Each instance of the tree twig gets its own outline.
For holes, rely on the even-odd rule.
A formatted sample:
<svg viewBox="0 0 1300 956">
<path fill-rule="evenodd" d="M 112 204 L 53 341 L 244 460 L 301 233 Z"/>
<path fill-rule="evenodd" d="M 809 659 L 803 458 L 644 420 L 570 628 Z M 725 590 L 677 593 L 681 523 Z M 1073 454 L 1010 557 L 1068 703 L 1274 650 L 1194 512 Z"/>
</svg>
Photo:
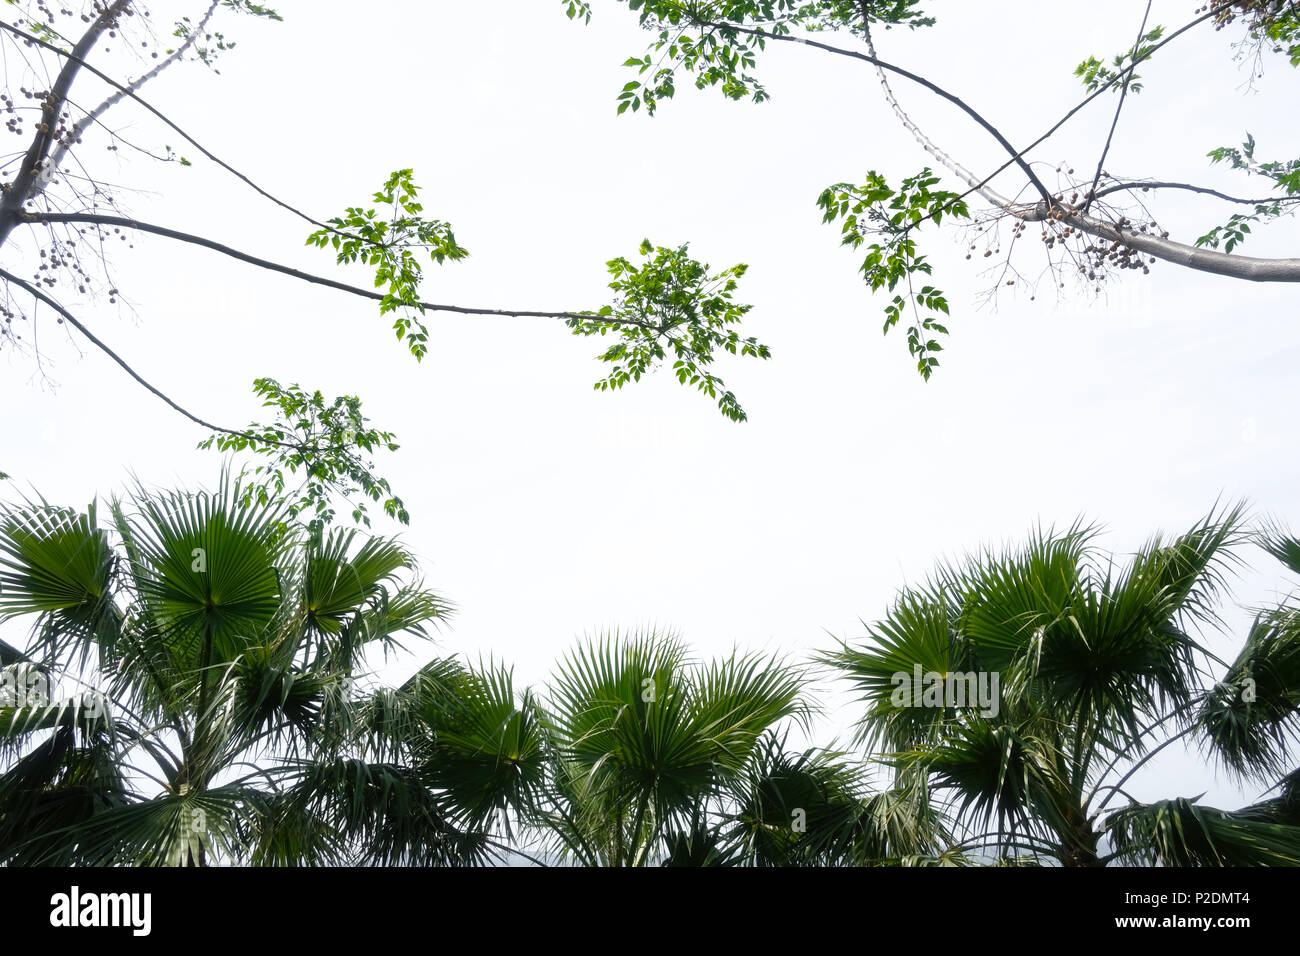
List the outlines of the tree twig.
<svg viewBox="0 0 1300 956">
<path fill-rule="evenodd" d="M 1276 203 L 1300 203 L 1300 196 L 1278 196 L 1250 199 L 1231 196 L 1214 189 L 1186 183 L 1166 181 L 1142 181 L 1137 181 L 1117 183 L 1100 189 L 1095 192 L 1094 198 L 1100 198 L 1116 192 L 1124 191 L 1169 189 L 1190 191 L 1195 193 L 1209 195 L 1228 202 L 1245 205 L 1266 205 Z"/>
<path fill-rule="evenodd" d="M 1121 87 L 1118 104 L 1104 145 L 1099 158 L 1091 187 L 1088 193 L 1088 198 L 1084 206 L 1085 211 L 1089 209 L 1103 173 L 1105 159 L 1109 151 L 1124 103 L 1132 81 L 1131 73 L 1125 79 Z M 1140 27 L 1138 37 L 1133 46 L 1132 57 L 1136 57 L 1143 39 L 1151 8 L 1151 0 L 1147 0 L 1146 10 Z"/>
</svg>

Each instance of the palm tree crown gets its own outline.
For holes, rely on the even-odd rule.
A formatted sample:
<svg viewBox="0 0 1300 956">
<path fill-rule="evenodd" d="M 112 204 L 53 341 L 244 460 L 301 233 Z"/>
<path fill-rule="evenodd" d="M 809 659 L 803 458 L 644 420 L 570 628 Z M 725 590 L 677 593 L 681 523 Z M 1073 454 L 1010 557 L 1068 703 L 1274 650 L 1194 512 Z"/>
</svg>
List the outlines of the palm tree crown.
<svg viewBox="0 0 1300 956">
<path fill-rule="evenodd" d="M 1094 547 L 1094 529 L 1077 525 L 1062 533 L 1038 532 L 1025 547 L 1008 554 L 983 553 L 958 566 L 943 566 L 927 585 L 902 592 L 884 619 L 871 626 L 865 646 L 844 646 L 824 659 L 852 680 L 867 708 L 859 725 L 860 739 L 903 772 L 922 772 L 948 798 L 948 809 L 969 837 L 953 848 L 982 860 L 1053 860 L 1070 866 L 1110 863 L 1300 864 L 1300 818 L 1294 814 L 1295 775 L 1288 785 L 1293 799 L 1228 813 L 1185 799 L 1142 804 L 1123 789 L 1129 778 L 1165 747 L 1185 738 L 1199 743 L 1237 774 L 1268 778 L 1287 767 L 1286 743 L 1300 728 L 1300 634 L 1294 609 L 1261 614 L 1235 663 L 1220 662 L 1197 638 L 1197 628 L 1216 623 L 1216 606 L 1226 573 L 1247 537 L 1240 506 L 1212 514 L 1172 541 L 1153 540 L 1121 568 Z M 936 675 L 929 686 L 947 688 L 973 674 L 999 678 L 994 708 L 937 695 L 934 701 L 899 700 L 900 677 L 919 672 Z M 1107 816 L 1106 809 L 1120 796 L 1128 803 Z M 1215 668 L 1226 672 L 1217 681 L 1207 677 Z"/>
<path fill-rule="evenodd" d="M 33 621 L 26 649 L 3 645 L 4 665 L 64 687 L 93 687 L 93 694 L 8 701 L 0 710 L 0 743 L 15 759 L 0 779 L 0 858 L 13 863 L 87 864 L 326 861 L 345 857 L 356 835 L 325 807 L 341 795 L 317 787 L 315 803 L 301 799 L 304 781 L 322 782 L 358 739 L 354 685 L 368 648 L 393 649 L 402 634 L 419 636 L 448 613 L 447 604 L 406 575 L 414 564 L 395 541 L 336 531 L 322 539 L 288 523 L 278 503 L 239 505 L 239 490 L 224 478 L 217 493 L 152 493 L 140 487 L 127 501 L 113 500 L 103 527 L 95 503 L 83 512 L 30 502 L 0 510 L 0 620 L 25 616 Z"/>
</svg>

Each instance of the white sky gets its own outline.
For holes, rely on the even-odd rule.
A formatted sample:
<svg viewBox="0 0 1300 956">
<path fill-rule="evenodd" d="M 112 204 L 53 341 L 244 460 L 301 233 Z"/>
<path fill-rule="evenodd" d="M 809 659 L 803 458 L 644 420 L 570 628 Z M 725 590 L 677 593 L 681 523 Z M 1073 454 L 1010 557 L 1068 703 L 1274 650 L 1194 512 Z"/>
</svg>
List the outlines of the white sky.
<svg viewBox="0 0 1300 956">
<path fill-rule="evenodd" d="M 734 103 L 683 78 L 657 117 L 615 114 L 615 97 L 649 38 L 622 4 L 599 0 L 589 28 L 569 23 L 557 0 L 500 0 L 487 4 L 279 0 L 283 25 L 228 18 L 220 29 L 239 43 L 214 75 L 195 64 L 166 75 L 144 95 L 219 156 L 319 219 L 365 202 L 393 168 L 414 167 L 428 214 L 451 220 L 470 260 L 427 270 L 424 298 L 469 306 L 594 310 L 605 302 L 606 259 L 635 253 L 640 239 L 681 244 L 715 267 L 750 264 L 736 298 L 756 305 L 744 327 L 774 349 L 770 363 L 724 358 L 716 367 L 751 415 L 739 426 L 665 373 L 615 394 L 592 392 L 599 341 L 573 338 L 558 321 L 431 316 L 430 356 L 417 366 L 369 303 L 149 236 L 113 252 L 114 279 L 132 308 L 64 300 L 147 379 L 197 415 L 236 428 L 261 415 L 249 386 L 258 375 L 360 397 L 373 422 L 400 435 L 403 450 L 378 462 L 414 516 L 403 537 L 421 558 L 428 582 L 460 606 L 439 644 L 385 672 L 397 681 L 435 650 L 511 660 L 522 683 L 539 682 L 579 635 L 655 624 L 677 630 L 704 656 L 745 648 L 804 655 L 859 636 L 902 584 L 923 578 L 938 558 L 1021 537 L 1035 523 L 1066 525 L 1080 513 L 1106 524 L 1105 545 L 1129 553 L 1156 531 L 1181 532 L 1222 499 L 1241 498 L 1299 528 L 1297 426 L 1287 377 L 1300 349 L 1294 289 L 1215 278 L 1166 264 L 1114 281 L 1100 300 L 1043 281 L 1036 297 L 1004 287 L 991 311 L 976 304 L 997 279 L 970 267 L 955 232 L 923 237 L 954 310 L 941 368 L 928 385 L 915 375 L 901 328 L 881 338 L 883 296 L 872 297 L 814 203 L 822 187 L 878 169 L 896 182 L 927 159 L 890 114 L 867 65 L 779 43 L 759 63 L 771 103 Z M 40 312 L 41 375 L 28 356 L 0 355 L 0 468 L 51 500 L 76 505 L 125 487 L 131 471 L 151 485 L 214 485 L 221 461 L 192 447 L 205 436 Z M 1133 42 L 1144 5 L 1133 0 L 1089 4 L 930 2 L 937 28 L 877 36 L 878 53 L 960 94 L 1018 144 L 1033 140 L 1082 97 L 1072 66 L 1091 53 L 1108 57 Z M 1261 184 L 1209 169 L 1205 151 L 1255 134 L 1263 158 L 1300 156 L 1300 132 L 1292 122 L 1294 75 L 1278 58 L 1251 92 L 1223 34 L 1201 27 L 1142 70 L 1148 89 L 1128 100 L 1106 168 L 1118 174 L 1190 181 L 1255 193 Z M 195 232 L 300 268 L 368 284 L 363 268 L 348 275 L 303 242 L 310 227 L 259 198 L 133 107 L 121 108 L 116 126 L 139 146 L 175 148 L 196 166 L 161 165 L 87 135 L 82 157 L 139 218 Z M 922 127 L 977 172 L 1002 163 L 997 146 L 961 115 L 900 80 L 894 88 Z M 1248 798 L 1192 755 L 1172 752 L 1132 787 L 1143 798 L 1188 795 L 1230 807 Z M 1091 171 L 1115 104 L 1107 96 L 1032 155 L 1044 177 L 1061 161 Z M 1156 208 L 1175 238 L 1191 239 L 1228 216 L 1220 205 L 1180 197 Z M 1234 599 L 1258 606 L 1293 585 L 1254 551 Z M 1247 242 L 1247 255 L 1293 255 L 1300 232 L 1288 221 Z M 1181 26 L 1197 4 L 1156 1 L 1151 22 Z M 852 703 L 833 702 L 821 743 L 856 716 Z M 1248 619 L 1239 613 L 1219 652 L 1233 656 Z M 159 25 L 202 4 L 155 3 Z M 11 242 L 4 267 L 28 274 L 30 258 Z M 1023 271 L 1038 273 L 1036 247 L 1016 257 Z"/>
</svg>

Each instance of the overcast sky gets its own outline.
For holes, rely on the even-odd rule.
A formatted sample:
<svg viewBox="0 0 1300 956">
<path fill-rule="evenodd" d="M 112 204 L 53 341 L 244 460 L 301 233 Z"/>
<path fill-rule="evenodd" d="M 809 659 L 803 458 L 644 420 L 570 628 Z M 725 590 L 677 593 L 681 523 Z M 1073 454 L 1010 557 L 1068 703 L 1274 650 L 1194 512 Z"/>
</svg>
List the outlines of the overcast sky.
<svg viewBox="0 0 1300 956">
<path fill-rule="evenodd" d="M 924 237 L 953 314 L 940 369 L 927 385 L 914 373 L 902 329 L 881 337 L 883 297 L 871 295 L 814 203 L 822 187 L 878 170 L 897 181 L 928 161 L 888 110 L 867 64 L 778 43 L 759 62 L 772 102 L 734 103 L 683 78 L 657 117 L 615 113 L 616 95 L 632 73 L 619 65 L 651 39 L 622 4 L 598 0 L 590 27 L 568 22 L 558 0 L 481 3 L 280 0 L 281 24 L 228 16 L 219 28 L 238 43 L 213 73 L 194 63 L 164 75 L 144 95 L 198 140 L 268 190 L 321 219 L 366 201 L 393 168 L 414 167 L 428 214 L 450 220 L 471 258 L 427 271 L 424 298 L 474 307 L 593 310 L 606 302 L 605 260 L 635 253 L 640 240 L 679 245 L 716 267 L 750 264 L 736 298 L 754 305 L 744 329 L 773 348 L 771 362 L 722 358 L 717 367 L 751 417 L 738 426 L 665 372 L 615 394 L 593 392 L 598 345 L 549 320 L 430 316 L 429 357 L 417 365 L 369 303 L 157 238 L 115 243 L 111 268 L 124 303 L 64 300 L 142 375 L 196 415 L 236 428 L 260 415 L 249 386 L 258 375 L 360 397 L 373 422 L 400 435 L 402 451 L 379 461 L 413 516 L 404 534 L 431 584 L 460 608 L 438 643 L 385 670 L 396 681 L 436 651 L 513 661 L 521 683 L 540 682 L 579 635 L 654 625 L 678 631 L 704 657 L 739 647 L 801 656 L 859 636 L 903 584 L 922 580 L 939 558 L 1022 538 L 1035 523 L 1064 526 L 1080 515 L 1105 524 L 1104 545 L 1125 556 L 1157 532 L 1182 532 L 1221 500 L 1249 499 L 1257 511 L 1300 527 L 1293 383 L 1300 340 L 1294 288 L 1221 279 L 1162 263 L 1113 281 L 1098 299 L 1046 276 L 1036 289 L 999 287 L 954 231 Z M 150 485 L 214 485 L 221 459 L 193 447 L 204 435 L 42 311 L 36 331 L 41 356 L 0 353 L 0 468 L 53 501 L 77 505 L 124 488 L 132 472 Z M 931 0 L 937 28 L 877 36 L 878 53 L 958 93 L 1019 145 L 1032 141 L 1082 97 L 1073 66 L 1089 54 L 1108 57 L 1133 42 L 1145 5 L 1134 0 L 1079 5 Z M 1141 70 L 1147 89 L 1127 101 L 1107 164 L 1109 172 L 1259 191 L 1260 185 L 1210 168 L 1204 153 L 1253 133 L 1263 158 L 1300 156 L 1292 71 L 1278 58 L 1248 90 L 1249 69 L 1231 61 L 1230 35 L 1201 27 Z M 78 155 L 133 214 L 303 269 L 368 283 L 303 242 L 311 227 L 260 198 L 130 105 L 113 124 L 134 145 L 186 154 L 194 166 L 162 165 L 89 134 Z M 922 128 L 976 172 L 1002 163 L 997 145 L 956 110 L 899 81 L 894 88 Z M 1131 788 L 1138 797 L 1195 796 L 1230 806 L 1250 798 L 1191 754 L 1172 752 Z M 1031 157 L 1052 184 L 1057 164 L 1092 170 L 1115 103 L 1104 97 Z M 1228 217 L 1222 206 L 1180 196 L 1154 208 L 1175 238 L 1191 239 Z M 1256 551 L 1233 596 L 1243 606 L 1273 602 L 1294 584 Z M 1300 231 L 1289 221 L 1251 238 L 1245 253 L 1294 255 Z M 823 743 L 854 720 L 854 705 L 830 696 Z M 1197 3 L 1157 1 L 1151 23 L 1181 26 Z M 1242 611 L 1215 649 L 1234 656 L 1249 617 Z M 167 2 L 153 6 L 160 25 L 203 5 Z M 27 274 L 32 255 L 9 243 L 4 267 Z M 139 63 L 110 48 L 101 61 L 134 75 Z M 1036 247 L 1015 260 L 1032 277 L 1043 267 Z M 1023 184 L 1009 173 L 996 184 L 1012 192 Z"/>
</svg>

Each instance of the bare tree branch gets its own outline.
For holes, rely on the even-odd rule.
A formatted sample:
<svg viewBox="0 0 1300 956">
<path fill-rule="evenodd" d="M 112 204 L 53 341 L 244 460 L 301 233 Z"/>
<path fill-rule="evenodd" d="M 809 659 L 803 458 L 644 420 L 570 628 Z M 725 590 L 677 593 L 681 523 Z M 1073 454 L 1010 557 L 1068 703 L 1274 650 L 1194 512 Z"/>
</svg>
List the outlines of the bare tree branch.
<svg viewBox="0 0 1300 956">
<path fill-rule="evenodd" d="M 84 63 L 84 59 L 101 35 L 115 23 L 118 16 L 129 6 L 130 0 L 117 0 L 96 17 L 67 59 L 55 82 L 42 103 L 42 117 L 33 140 L 14 179 L 4 186 L 4 194 L 0 204 L 0 246 L 4 242 L 16 222 L 16 217 L 30 193 L 56 134 L 60 115 L 72 83 Z M 7 24 L 1 24 L 11 32 L 57 51 L 56 47 L 30 37 Z"/>
<path fill-rule="evenodd" d="M 1293 204 L 1300 203 L 1300 196 L 1276 196 L 1250 199 L 1231 196 L 1211 188 L 1178 182 L 1164 181 L 1139 181 L 1121 182 L 1095 191 L 1094 198 L 1100 198 L 1113 193 L 1125 191 L 1172 189 L 1190 191 L 1195 193 L 1208 195 L 1234 204 L 1251 205 Z"/>
<path fill-rule="evenodd" d="M 227 428 L 210 423 L 189 412 L 143 378 L 121 357 L 97 337 L 67 309 L 43 291 L 0 267 L 0 279 L 19 287 L 55 311 L 142 386 L 184 417 L 208 429 L 253 440 L 260 443 L 289 448 L 302 448 L 300 446 L 261 437 L 244 431 Z"/>
<path fill-rule="evenodd" d="M 1263 282 L 1300 282 L 1300 258 L 1259 258 L 1228 254 L 1196 247 L 1157 235 L 1129 229 L 1097 218 L 1086 213 L 1054 204 L 1036 203 L 1013 210 L 1013 214 L 1026 221 L 1055 221 L 1096 237 L 1119 243 L 1151 256 L 1196 270 L 1245 280 Z"/>
<path fill-rule="evenodd" d="M 1131 74 L 1122 82 L 1119 99 L 1109 131 L 1098 161 L 1091 187 L 1088 194 L 1090 198 L 1094 196 L 1103 173 L 1105 160 L 1110 148 L 1132 79 Z M 1147 4 L 1139 30 L 1138 37 L 1133 46 L 1132 55 L 1135 59 L 1139 51 L 1151 8 L 1151 0 L 1147 0 Z"/>
<path fill-rule="evenodd" d="M 68 62 L 92 74 L 137 103 L 185 140 L 206 158 L 243 182 L 260 195 L 316 227 L 333 231 L 333 227 L 314 218 L 267 191 L 246 175 L 219 158 L 163 113 L 127 87 L 83 59 L 75 50 L 70 54 L 1 20 L 0 30 L 5 30 L 27 42 L 37 45 L 65 58 Z M 0 231 L 0 245 L 8 233 Z"/>
<path fill-rule="evenodd" d="M 1083 210 L 1068 207 L 1046 195 L 1043 202 L 1019 205 L 1007 204 L 998 193 L 985 190 L 992 178 L 1015 163 L 1025 167 L 1023 156 L 1050 137 L 1075 114 L 1116 82 L 1127 83 L 1133 70 L 1167 43 L 1231 5 L 1229 0 L 1213 7 L 1154 45 L 1142 55 L 1135 55 L 1132 63 L 1110 82 L 1084 99 L 1044 134 L 981 181 L 971 182 L 968 171 L 955 162 L 944 165 L 971 184 L 970 192 L 977 192 L 1024 221 L 1057 221 L 1094 237 L 1120 243 L 1150 256 L 1200 271 L 1251 281 L 1300 282 L 1300 259 L 1270 259 L 1233 255 L 1200 248 L 1156 235 L 1126 228 L 1089 215 Z M 895 110 L 926 149 L 942 161 L 946 155 L 908 119 L 894 101 Z M 878 68 L 890 68 L 873 57 L 791 37 L 773 37 L 801 42 L 832 52 L 874 62 Z M 1175 183 L 1163 183 L 1163 187 L 1187 189 L 1218 196 L 1233 202 L 1245 202 L 1208 189 Z M 1093 198 L 1129 186 L 1116 186 L 1099 192 Z M 744 28 L 743 32 L 758 33 Z"/>
<path fill-rule="evenodd" d="M 958 97 L 927 79 L 903 68 L 879 59 L 874 55 L 837 47 L 803 37 L 771 33 L 763 30 L 746 27 L 732 22 L 717 22 L 696 18 L 688 11 L 682 11 L 699 25 L 747 35 L 766 40 L 798 43 L 834 54 L 861 60 L 908 79 L 953 104 L 970 117 L 996 140 L 1012 157 L 1011 161 L 1018 165 L 1044 201 L 1051 201 L 1051 195 L 1028 164 L 1001 132 L 979 113 Z"/>
<path fill-rule="evenodd" d="M 81 223 L 132 229 L 204 247 L 241 261 L 305 281 L 376 301 L 384 300 L 385 295 L 372 289 L 367 289 L 303 271 L 246 253 L 208 238 L 129 218 L 87 213 L 23 213 L 20 221 L 33 224 Z M 658 332 L 661 328 L 653 323 L 633 319 L 568 312 L 476 308 L 454 305 L 417 302 L 418 306 L 426 310 L 485 316 L 550 318 L 568 320 L 598 321 L 612 325 L 634 326 Z"/>
<path fill-rule="evenodd" d="M 988 186 L 988 181 L 980 182 L 976 176 L 943 150 L 920 129 L 902 108 L 889 83 L 887 71 L 876 62 L 876 69 L 886 100 L 901 123 L 913 136 L 926 152 L 930 153 L 947 169 L 956 175 L 987 201 L 1001 208 L 1010 208 L 1013 204 L 1011 200 Z M 870 54 L 873 59 L 877 56 L 870 32 L 867 0 L 859 0 L 863 16 L 864 37 Z"/>
<path fill-rule="evenodd" d="M 106 112 L 123 99 L 136 92 L 170 66 L 181 59 L 203 33 L 219 5 L 221 0 L 213 0 L 196 27 L 190 31 L 181 45 L 149 71 L 123 88 L 116 91 L 87 113 L 83 119 L 73 126 L 71 137 L 57 146 L 48 163 L 50 174 L 43 178 L 47 182 L 60 166 L 78 132 L 99 120 Z"/>
<path fill-rule="evenodd" d="M 1048 129 L 1027 146 L 1021 149 L 961 195 L 960 199 L 965 199 L 987 186 L 993 179 L 1050 138 L 1061 128 L 1094 100 L 1108 92 L 1115 83 L 1124 80 L 1141 63 L 1153 56 L 1158 50 L 1201 23 L 1213 17 L 1230 6 L 1236 0 L 1223 0 L 1220 3 L 1171 33 L 1134 60 L 1128 67 L 1118 71 L 1109 83 L 1100 86 L 1069 110 Z M 919 220 L 906 225 L 904 231 L 909 231 L 932 219 L 934 214 L 927 214 Z"/>
</svg>

